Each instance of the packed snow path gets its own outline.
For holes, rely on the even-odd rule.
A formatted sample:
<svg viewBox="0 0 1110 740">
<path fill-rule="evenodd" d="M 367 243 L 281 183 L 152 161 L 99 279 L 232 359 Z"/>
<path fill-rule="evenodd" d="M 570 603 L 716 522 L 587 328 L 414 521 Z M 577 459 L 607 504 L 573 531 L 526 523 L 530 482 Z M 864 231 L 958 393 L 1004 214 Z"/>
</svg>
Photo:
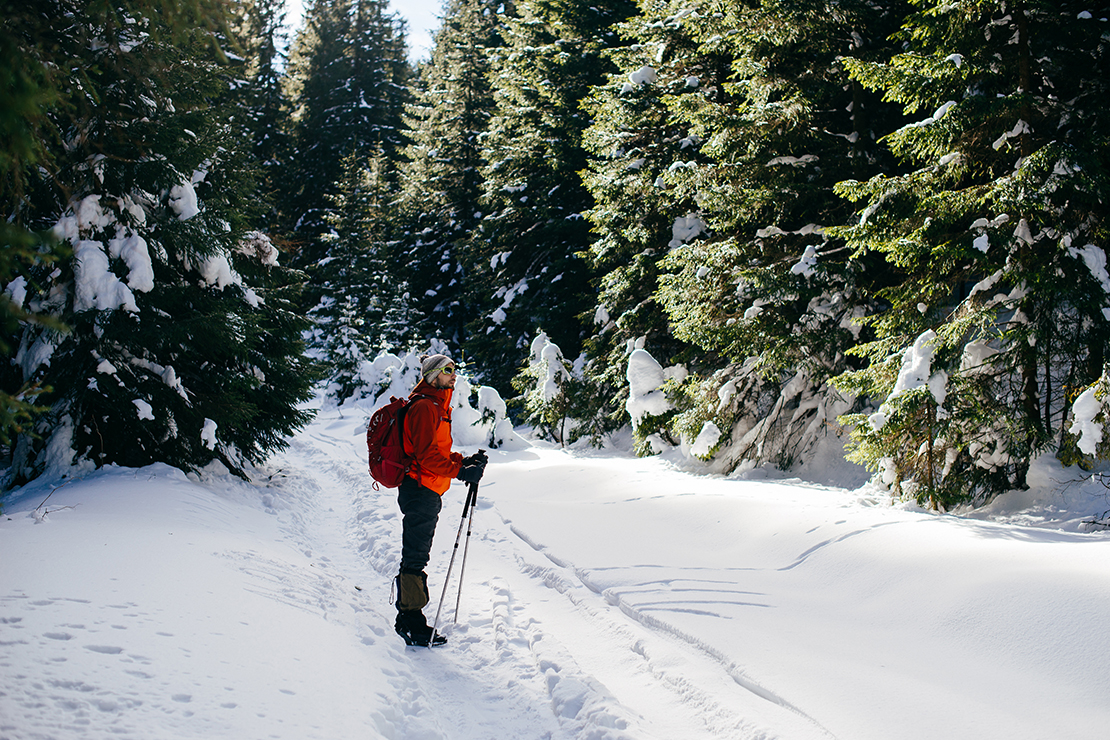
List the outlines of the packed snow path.
<svg viewBox="0 0 1110 740">
<path fill-rule="evenodd" d="M 43 483 L 16 494 L 0 521 L 0 738 L 196 738 L 629 739 L 774 739 L 1097 738 L 1110 721 L 1110 668 L 1100 648 L 1110 613 L 1110 537 L 992 523 L 890 508 L 859 493 L 794 483 L 693 477 L 660 462 L 543 446 L 508 452 L 495 450 L 478 495 L 457 623 L 458 562 L 441 618 L 450 643 L 434 650 L 406 647 L 393 632 L 389 590 L 397 563 L 400 523 L 393 490 L 373 490 L 365 470 L 361 415 L 321 414 L 251 485 L 210 470 L 201 483 L 164 466 L 96 472 L 53 491 Z M 430 570 L 433 615 L 460 520 L 463 486 L 446 494 Z"/>
</svg>

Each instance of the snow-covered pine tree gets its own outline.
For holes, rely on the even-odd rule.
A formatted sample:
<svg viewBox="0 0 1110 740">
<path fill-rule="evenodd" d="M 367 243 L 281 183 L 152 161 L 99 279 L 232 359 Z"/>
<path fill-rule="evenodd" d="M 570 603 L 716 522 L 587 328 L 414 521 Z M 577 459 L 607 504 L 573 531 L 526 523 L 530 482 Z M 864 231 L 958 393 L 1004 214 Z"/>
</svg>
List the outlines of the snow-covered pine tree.
<svg viewBox="0 0 1110 740">
<path fill-rule="evenodd" d="M 872 269 L 879 259 L 853 260 L 843 241 L 830 238 L 825 228 L 851 219 L 853 208 L 832 190 L 838 180 L 893 170 L 894 160 L 875 143 L 901 113 L 851 81 L 839 60 L 891 54 L 887 36 L 898 27 L 907 9 L 901 3 L 767 1 L 723 6 L 718 14 L 679 14 L 655 26 L 684 28 L 694 42 L 688 53 L 667 44 L 667 62 L 658 69 L 665 105 L 688 132 L 686 141 L 701 154 L 662 176 L 669 186 L 695 193 L 697 222 L 688 227 L 706 232 L 691 243 L 674 243 L 663 261 L 659 294 L 675 336 L 698 347 L 686 386 L 692 405 L 672 421 L 672 436 L 692 442 L 708 421 L 724 433 L 716 465 L 724 470 L 768 461 L 787 470 L 836 430 L 835 417 L 851 408 L 853 400 L 828 386 L 828 379 L 849 367 L 845 352 L 856 343 L 860 329 L 852 320 L 869 310 L 875 289 L 885 278 L 885 271 Z"/>
<path fill-rule="evenodd" d="M 897 37 L 905 50 L 884 62 L 848 61 L 853 76 L 919 118 L 885 139 L 911 172 L 843 183 L 842 192 L 865 207 L 857 224 L 841 233 L 860 254 L 881 253 L 900 279 L 881 294 L 890 306 L 871 321 L 879 339 L 860 350 L 872 363 L 865 371 L 842 377 L 842 386 L 885 402 L 876 416 L 855 418 L 858 459 L 881 471 L 891 487 L 938 506 L 982 501 L 999 492 L 1024 486 L 1030 458 L 1045 451 L 1069 456 L 1068 407 L 1072 397 L 1101 376 L 1110 328 L 1110 279 L 1105 268 L 1109 237 L 1105 205 L 1110 193 L 1110 124 L 1103 109 L 1110 93 L 1110 22 L 1083 2 L 938 2 L 922 0 Z"/>
<path fill-rule="evenodd" d="M 213 102 L 225 99 L 227 84 L 217 64 L 219 38 L 207 29 L 223 26 L 223 4 L 203 0 L 170 9 L 141 0 L 89 5 L 58 0 L 39 10 L 46 21 L 41 48 L 47 62 L 70 75 L 58 90 L 58 105 L 47 112 L 52 171 L 42 171 L 18 204 L 26 228 L 50 228 L 73 252 L 27 292 L 24 304 L 71 327 L 67 334 L 36 324 L 23 325 L 16 360 L 25 380 L 51 386 L 49 413 L 15 444 L 11 480 L 24 480 L 48 469 L 63 473 L 74 458 L 94 464 L 142 465 L 157 461 L 196 469 L 217 458 L 236 471 L 286 444 L 286 436 L 308 421 L 297 405 L 307 398 L 313 375 L 302 358 L 300 336 L 305 323 L 291 311 L 285 294 L 295 289 L 268 239 L 245 232 L 256 197 L 243 160 L 229 139 L 228 113 Z"/>
<path fill-rule="evenodd" d="M 596 237 L 587 254 L 598 285 L 591 314 L 593 333 L 586 342 L 585 389 L 578 397 L 576 434 L 588 435 L 596 444 L 602 435 L 627 423 L 628 359 L 633 350 L 651 347 L 650 352 L 668 362 L 684 360 L 690 346 L 674 337 L 661 303 L 655 298 L 661 261 L 671 248 L 700 237 L 702 223 L 695 192 L 673 174 L 705 160 L 700 153 L 700 143 L 667 107 L 668 100 L 695 91 L 707 75 L 701 70 L 696 85 L 685 76 L 667 76 L 672 68 L 676 75 L 683 65 L 674 61 L 694 55 L 694 44 L 677 6 L 642 3 L 639 14 L 620 27 L 622 45 L 606 53 L 616 68 L 604 85 L 597 86 L 584 106 L 593 120 L 583 140 L 590 157 L 584 179 L 595 205 L 586 213 Z M 641 439 L 659 430 L 643 428 Z"/>
<path fill-rule="evenodd" d="M 265 209 L 261 211 L 257 227 L 273 236 L 291 225 L 283 223 L 278 209 L 287 201 L 287 193 L 292 189 L 289 174 L 292 161 L 291 120 L 291 106 L 286 96 L 282 79 L 286 42 L 284 0 L 242 0 L 236 8 L 237 16 L 233 31 L 242 60 L 241 77 L 232 82 L 231 101 L 238 108 L 233 114 L 233 122 L 243 128 L 243 135 L 252 142 L 252 153 L 258 170 L 259 190 L 265 197 Z"/>
<path fill-rule="evenodd" d="M 64 85 L 65 71 L 52 64 L 46 49 L 49 17 L 24 4 L 8 8 L 0 30 L 0 127 L 0 204 L 5 218 L 0 219 L 0 354 L 4 358 L 0 366 L 0 454 L 4 460 L 14 437 L 28 429 L 35 416 L 45 409 L 34 402 L 43 389 L 32 382 L 27 382 L 13 360 L 24 324 L 48 322 L 52 319 L 25 304 L 26 296 L 52 271 L 54 262 L 65 255 L 57 242 L 29 227 L 28 191 L 36 185 L 40 171 L 55 172 L 50 144 L 55 134 L 49 112 L 61 104 L 60 90 Z"/>
<path fill-rule="evenodd" d="M 568 364 L 559 347 L 550 341 L 546 334 L 540 331 L 531 344 L 528 362 L 524 369 L 513 378 L 513 385 L 523 398 L 524 421 L 532 426 L 541 437 L 549 438 L 565 446 L 570 437 L 569 433 L 575 422 L 570 417 L 573 396 L 580 390 L 580 381 L 575 377 L 573 368 Z"/>
<path fill-rule="evenodd" d="M 321 294 L 311 271 L 328 257 L 328 244 L 318 238 L 331 230 L 326 220 L 338 182 L 343 178 L 344 159 L 352 154 L 363 159 L 382 151 L 391 161 L 402 144 L 402 115 L 410 76 L 403 23 L 398 17 L 387 13 L 387 0 L 316 0 L 306 8 L 305 25 L 296 38 L 290 55 L 287 85 L 294 108 L 296 166 L 287 175 L 297 186 L 288 196 L 286 218 L 292 226 L 299 249 L 293 264 L 311 272 L 306 298 L 314 306 Z"/>
<path fill-rule="evenodd" d="M 410 143 L 401 162 L 401 195 L 399 207 L 408 231 L 403 237 L 405 273 L 408 277 L 414 303 L 425 320 L 419 331 L 428 338 L 439 337 L 457 349 L 463 341 L 470 303 L 458 254 L 460 247 L 478 223 L 482 187 L 480 138 L 487 129 L 493 105 L 488 54 L 500 44 L 501 3 L 488 0 L 454 0 L 446 5 L 445 16 L 429 60 L 421 66 L 412 104 L 408 105 L 405 120 Z"/>
<path fill-rule="evenodd" d="M 335 236 L 329 240 L 329 260 L 318 268 L 317 277 L 325 298 L 309 314 L 315 323 L 312 343 L 320 360 L 330 371 L 329 395 L 341 402 L 354 395 L 365 382 L 360 373 L 363 364 L 384 350 L 400 352 L 415 342 L 419 322 L 414 313 L 404 277 L 396 267 L 400 260 L 397 241 L 393 237 L 398 227 L 394 219 L 389 161 L 380 153 L 365 161 L 351 154 L 345 161 L 344 177 L 338 186 L 329 220 Z"/>
<path fill-rule="evenodd" d="M 621 1 L 598 3 L 577 0 L 561 3 L 523 0 L 515 5 L 518 17 L 507 20 L 504 49 L 500 50 L 493 73 L 497 108 L 484 141 L 484 216 L 463 257 L 476 307 L 467 347 L 478 361 L 477 371 L 484 382 L 504 391 L 519 366 L 519 359 L 541 327 L 572 357 L 579 353 L 584 335 L 580 315 L 594 304 L 585 261 L 581 256 L 591 243 L 589 224 L 581 215 L 593 203 L 579 176 L 587 161 L 581 138 L 590 120 L 580 108 L 591 87 L 602 82 L 609 65 L 601 52 L 616 42 L 615 25 L 634 11 L 634 3 Z"/>
<path fill-rule="evenodd" d="M 326 237 L 329 259 L 318 268 L 316 278 L 324 298 L 308 313 L 314 322 L 310 342 L 318 359 L 329 371 L 328 395 L 341 402 L 353 395 L 359 386 L 358 373 L 361 364 L 373 356 L 364 313 L 362 278 L 366 271 L 370 244 L 374 237 L 371 225 L 367 223 L 366 205 L 380 195 L 359 157 L 353 154 L 344 159 L 344 175 L 336 185 L 338 191 L 327 219 L 333 230 L 330 239 Z"/>
</svg>

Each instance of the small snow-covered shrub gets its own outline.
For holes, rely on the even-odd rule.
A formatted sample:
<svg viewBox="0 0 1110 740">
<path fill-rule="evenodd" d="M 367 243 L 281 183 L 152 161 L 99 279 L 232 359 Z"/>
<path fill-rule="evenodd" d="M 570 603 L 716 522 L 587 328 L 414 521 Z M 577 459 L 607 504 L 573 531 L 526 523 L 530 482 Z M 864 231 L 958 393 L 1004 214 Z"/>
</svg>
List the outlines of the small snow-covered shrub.
<svg viewBox="0 0 1110 740">
<path fill-rule="evenodd" d="M 494 388 L 487 386 L 472 388 L 467 377 L 460 375 L 457 379 L 452 399 L 452 433 L 454 444 L 464 446 L 473 446 L 494 449 L 502 448 L 515 449 L 528 446 L 527 442 L 516 433 L 506 415 L 507 405 Z M 476 397 L 476 406 L 471 403 L 472 397 Z"/>
<path fill-rule="evenodd" d="M 665 368 L 644 348 L 636 348 L 629 354 L 626 375 L 629 391 L 625 406 L 631 420 L 637 455 L 657 454 L 680 443 L 681 435 L 676 435 L 670 423 L 686 405 L 684 394 L 677 388 L 688 377 L 685 368 L 678 366 Z M 683 405 L 676 406 L 676 399 Z"/>
<path fill-rule="evenodd" d="M 1064 442 L 1058 455 L 1065 464 L 1073 462 L 1086 469 L 1092 468 L 1094 460 L 1110 458 L 1110 435 L 1105 427 L 1110 420 L 1108 409 L 1110 405 L 1110 369 L 1104 371 L 1098 381 L 1082 390 L 1072 403 L 1070 418 Z"/>
<path fill-rule="evenodd" d="M 935 509 L 948 509 L 956 505 L 985 503 L 1013 479 L 1016 467 L 1029 457 L 1030 450 L 1019 449 L 1018 421 L 997 415 L 997 404 L 1013 392 L 998 364 L 999 354 L 979 340 L 964 343 L 965 335 L 954 332 L 939 336 L 929 329 L 918 336 L 912 345 L 874 361 L 867 369 L 839 376 L 834 382 L 841 388 L 865 397 L 886 399 L 870 413 L 842 415 L 841 422 L 853 429 L 848 459 L 865 465 L 894 495 L 910 497 Z"/>
<path fill-rule="evenodd" d="M 525 420 L 542 436 L 565 445 L 573 431 L 573 423 L 570 418 L 575 379 L 571 366 L 566 361 L 560 348 L 541 330 L 532 342 L 528 363 L 513 380 L 513 387 L 522 394 Z"/>
</svg>

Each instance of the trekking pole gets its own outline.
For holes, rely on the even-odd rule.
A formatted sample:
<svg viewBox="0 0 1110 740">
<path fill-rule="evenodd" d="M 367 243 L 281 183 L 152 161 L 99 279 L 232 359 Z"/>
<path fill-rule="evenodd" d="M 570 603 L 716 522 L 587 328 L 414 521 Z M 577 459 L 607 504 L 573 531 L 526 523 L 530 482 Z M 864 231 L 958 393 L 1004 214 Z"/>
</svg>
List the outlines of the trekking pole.
<svg viewBox="0 0 1110 740">
<path fill-rule="evenodd" d="M 476 499 L 478 483 L 471 483 L 469 497 L 470 501 L 471 513 L 467 527 L 466 539 L 464 544 L 462 560 L 460 566 L 459 585 L 454 620 L 456 625 L 461 602 L 461 595 L 469 544 L 473 521 L 473 510 L 476 505 Z"/>
<path fill-rule="evenodd" d="M 443 587 L 441 598 L 433 625 L 431 638 L 428 643 L 431 648 L 437 633 L 440 615 L 445 598 L 453 565 L 458 549 L 464 526 L 476 499 L 477 491 L 477 483 L 471 483 L 466 498 L 458 531 L 454 545 Z"/>
</svg>

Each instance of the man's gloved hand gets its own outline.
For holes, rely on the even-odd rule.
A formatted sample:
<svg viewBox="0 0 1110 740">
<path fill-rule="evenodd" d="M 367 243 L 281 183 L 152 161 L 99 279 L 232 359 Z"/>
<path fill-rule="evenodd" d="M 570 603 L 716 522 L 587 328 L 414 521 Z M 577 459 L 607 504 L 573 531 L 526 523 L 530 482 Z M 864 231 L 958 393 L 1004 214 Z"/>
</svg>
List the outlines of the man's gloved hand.
<svg viewBox="0 0 1110 740">
<path fill-rule="evenodd" d="M 457 476 L 457 479 L 469 483 L 478 483 L 481 479 L 484 472 L 485 464 L 472 464 L 468 465 L 464 463 Z"/>
<path fill-rule="evenodd" d="M 462 463 L 463 467 L 477 464 L 482 466 L 484 468 L 488 462 L 488 458 L 484 450 L 480 450 L 473 455 L 463 458 Z"/>
<path fill-rule="evenodd" d="M 481 449 L 473 455 L 463 458 L 457 478 L 465 482 L 472 483 L 478 483 L 482 477 L 485 468 L 488 462 L 488 458 L 485 451 Z"/>
</svg>

